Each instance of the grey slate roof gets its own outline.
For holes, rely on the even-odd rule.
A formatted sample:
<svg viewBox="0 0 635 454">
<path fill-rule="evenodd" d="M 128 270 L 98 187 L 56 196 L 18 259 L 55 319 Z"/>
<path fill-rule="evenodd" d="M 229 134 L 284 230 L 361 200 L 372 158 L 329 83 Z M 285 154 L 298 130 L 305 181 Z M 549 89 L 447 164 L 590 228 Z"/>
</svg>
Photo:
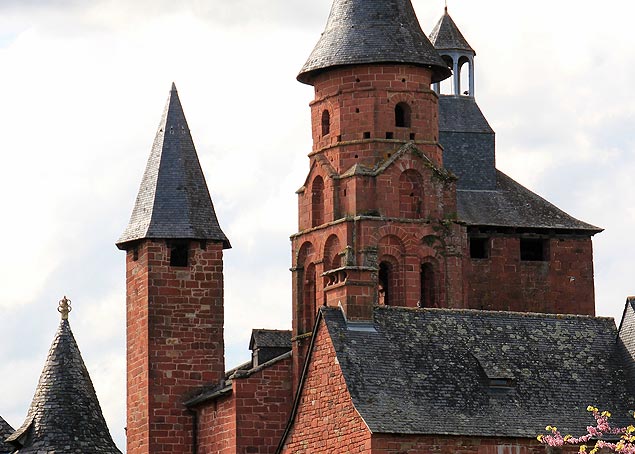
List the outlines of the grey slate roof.
<svg viewBox="0 0 635 454">
<path fill-rule="evenodd" d="M 537 229 L 550 229 L 584 231 L 590 234 L 599 233 L 602 229 L 576 219 L 521 185 L 497 169 L 496 190 L 457 190 L 458 219 L 472 226 L 486 226 Z"/>
<path fill-rule="evenodd" d="M 292 332 L 288 330 L 253 329 L 250 341 L 249 349 L 252 350 L 255 348 L 292 348 L 291 340 Z"/>
<path fill-rule="evenodd" d="M 309 84 L 314 75 L 329 68 L 347 65 L 382 63 L 402 63 L 433 68 L 433 83 L 450 77 L 451 72 L 421 29 L 410 0 L 334 0 L 325 30 L 297 78 L 301 82 Z"/>
<path fill-rule="evenodd" d="M 192 239 L 218 241 L 223 242 L 225 248 L 231 248 L 229 241 L 221 229 L 217 219 L 213 205 L 175 85 L 173 84 L 153 145 L 129 224 L 116 245 L 125 250 L 127 243 L 146 238 L 163 239 Z"/>
<path fill-rule="evenodd" d="M 12 453 L 15 449 L 9 444 L 3 441 L 12 434 L 15 430 L 0 416 L 0 454 L 5 454 Z"/>
<path fill-rule="evenodd" d="M 441 95 L 439 98 L 439 132 L 447 132 L 480 133 L 493 134 L 494 132 L 473 97 L 467 96 Z"/>
<path fill-rule="evenodd" d="M 373 433 L 519 437 L 534 438 L 548 424 L 556 424 L 565 433 L 582 434 L 593 419 L 586 409 L 589 404 L 611 410 L 618 425 L 633 420 L 627 412 L 635 407 L 635 399 L 627 391 L 623 356 L 619 356 L 616 340 L 617 331 L 613 319 L 599 317 L 439 309 L 416 309 L 376 307 L 372 324 L 347 323 L 340 309 L 322 308 L 321 315 L 326 325 L 355 407 Z M 507 382 L 509 386 L 496 386 L 492 380 Z"/>
<path fill-rule="evenodd" d="M 449 14 L 448 15 L 447 6 L 444 14 L 434 28 L 429 37 L 431 42 L 437 50 L 441 51 L 446 50 L 456 50 L 469 52 L 475 55 L 474 51 L 462 34 L 457 26 Z"/>
<path fill-rule="evenodd" d="M 115 445 L 109 432 L 90 378 L 67 320 L 62 320 L 57 331 L 50 349 L 32 402 L 24 424 L 6 440 L 18 448 L 17 454 L 61 453 L 70 454 L 122 454 Z"/>
</svg>

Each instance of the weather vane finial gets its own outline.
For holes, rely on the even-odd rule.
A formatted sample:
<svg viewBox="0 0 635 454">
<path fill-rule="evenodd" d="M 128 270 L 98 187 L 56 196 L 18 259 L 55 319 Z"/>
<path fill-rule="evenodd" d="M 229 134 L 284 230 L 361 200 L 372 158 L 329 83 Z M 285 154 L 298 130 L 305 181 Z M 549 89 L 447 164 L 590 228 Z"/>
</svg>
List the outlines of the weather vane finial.
<svg viewBox="0 0 635 454">
<path fill-rule="evenodd" d="M 445 11 L 447 14 L 448 8 L 448 0 L 445 0 Z"/>
<path fill-rule="evenodd" d="M 72 310 L 71 304 L 71 300 L 67 299 L 65 295 L 62 300 L 59 301 L 59 305 L 57 309 L 59 313 L 60 312 L 62 320 L 66 320 L 68 319 L 68 315 Z"/>
</svg>

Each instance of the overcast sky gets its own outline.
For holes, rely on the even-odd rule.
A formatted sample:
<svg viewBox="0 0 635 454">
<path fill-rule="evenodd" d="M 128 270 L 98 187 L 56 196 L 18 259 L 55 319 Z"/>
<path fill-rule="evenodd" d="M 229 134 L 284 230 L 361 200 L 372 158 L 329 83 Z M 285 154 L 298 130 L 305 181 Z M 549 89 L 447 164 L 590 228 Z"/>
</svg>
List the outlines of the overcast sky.
<svg viewBox="0 0 635 454">
<path fill-rule="evenodd" d="M 113 245 L 127 223 L 171 82 L 176 82 L 221 225 L 234 247 L 225 254 L 225 292 L 227 367 L 233 366 L 249 358 L 248 341 L 251 328 L 290 328 L 290 235 L 297 230 L 295 190 L 304 183 L 311 146 L 309 108 L 313 89 L 294 80 L 325 25 L 332 0 L 0 0 L 0 66 L 2 145 L 0 157 L 1 236 L 4 240 L 0 260 L 0 309 L 3 313 L 0 348 L 0 413 L 14 428 L 22 424 L 59 319 L 55 304 L 65 294 L 74 302 L 71 323 L 116 442 L 124 450 L 125 402 L 125 321 L 124 254 Z M 576 217 L 607 230 L 594 238 L 597 313 L 620 318 L 626 296 L 635 293 L 635 221 L 634 184 L 635 56 L 631 22 L 635 6 L 630 0 L 562 0 L 558 1 L 450 0 L 450 12 L 477 54 L 475 95 L 497 136 L 497 167 Z M 429 33 L 443 11 L 443 0 L 413 0 L 424 32 Z"/>
</svg>

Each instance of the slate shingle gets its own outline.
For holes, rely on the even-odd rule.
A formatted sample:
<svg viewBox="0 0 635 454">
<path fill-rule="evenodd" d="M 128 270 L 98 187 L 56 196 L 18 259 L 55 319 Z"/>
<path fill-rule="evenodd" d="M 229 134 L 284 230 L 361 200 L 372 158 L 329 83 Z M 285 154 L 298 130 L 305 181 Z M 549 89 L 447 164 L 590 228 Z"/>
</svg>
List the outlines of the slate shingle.
<svg viewBox="0 0 635 454">
<path fill-rule="evenodd" d="M 297 78 L 300 82 L 309 83 L 314 74 L 329 68 L 346 65 L 382 63 L 402 63 L 433 68 L 433 83 L 445 79 L 451 75 L 450 70 L 422 31 L 410 0 L 335 0 L 333 4 L 325 30 Z"/>
<path fill-rule="evenodd" d="M 429 37 L 431 42 L 437 50 L 441 51 L 446 50 L 451 50 L 466 51 L 475 54 L 474 50 L 472 48 L 462 34 L 456 24 L 448 13 L 447 7 L 444 14 L 434 28 Z"/>
<path fill-rule="evenodd" d="M 255 348 L 286 348 L 291 349 L 292 346 L 291 341 L 292 332 L 288 330 L 253 329 L 252 332 L 249 349 L 253 350 Z"/>
<path fill-rule="evenodd" d="M 5 454 L 12 453 L 15 449 L 9 444 L 3 441 L 10 436 L 15 430 L 0 416 L 0 454 Z"/>
<path fill-rule="evenodd" d="M 500 171 L 496 169 L 496 190 L 457 190 L 457 199 L 458 219 L 472 226 L 486 226 L 537 229 L 571 230 L 594 234 L 602 231 L 602 229 L 574 218 L 541 197 L 524 187 Z"/>
<path fill-rule="evenodd" d="M 32 454 L 46 452 L 56 452 L 68 454 L 122 454 L 115 445 L 109 432 L 90 378 L 71 330 L 68 320 L 62 320 L 57 331 L 50 349 L 33 399 L 24 424 L 9 437 L 6 441 L 19 448 L 18 454 Z"/>
<path fill-rule="evenodd" d="M 184 113 L 180 102 L 176 88 L 173 84 L 153 145 L 129 224 L 116 245 L 121 249 L 125 249 L 127 243 L 145 238 L 166 239 L 192 239 L 218 241 L 223 242 L 225 248 L 231 248 L 230 243 L 220 227 Z"/>
<path fill-rule="evenodd" d="M 347 323 L 340 309 L 324 308 L 320 310 L 336 350 L 337 357 L 356 408 L 373 433 L 466 435 L 474 436 L 535 437 L 548 424 L 557 424 L 564 432 L 581 434 L 593 419 L 586 409 L 589 404 L 611 410 L 616 424 L 623 424 L 632 420 L 627 412 L 635 407 L 635 399 L 627 390 L 624 358 L 619 354 L 616 341 L 617 332 L 613 319 L 600 317 L 464 310 L 376 307 L 372 326 L 361 329 L 354 323 Z M 491 378 L 507 379 L 513 386 L 493 388 Z"/>
</svg>

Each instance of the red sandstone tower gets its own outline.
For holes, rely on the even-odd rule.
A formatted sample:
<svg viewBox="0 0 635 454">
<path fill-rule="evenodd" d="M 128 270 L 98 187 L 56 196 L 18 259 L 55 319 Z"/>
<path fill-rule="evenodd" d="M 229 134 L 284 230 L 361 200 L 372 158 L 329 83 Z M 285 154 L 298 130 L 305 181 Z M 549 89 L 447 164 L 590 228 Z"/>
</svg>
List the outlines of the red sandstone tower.
<svg viewBox="0 0 635 454">
<path fill-rule="evenodd" d="M 223 250 L 231 246 L 220 228 L 176 89 L 173 84 L 156 136 L 130 221 L 116 246 L 126 251 L 127 315 L 127 452 L 131 454 L 190 453 L 193 445 L 193 418 L 182 402 L 203 385 L 219 382 L 224 376 L 223 305 Z"/>
<path fill-rule="evenodd" d="M 442 149 L 438 141 L 438 97 L 430 85 L 450 76 L 450 71 L 422 31 L 409 0 L 393 1 L 389 9 L 383 2 L 336 1 L 333 5 L 326 29 L 298 77 L 298 81 L 315 86 L 315 100 L 311 103 L 313 146 L 310 156 L 310 170 L 305 183 L 299 191 L 299 232 L 292 237 L 293 259 L 293 323 L 296 369 L 307 345 L 302 336 L 312 330 L 316 312 L 320 305 L 342 306 L 348 319 L 370 320 L 373 305 L 380 304 L 416 307 L 459 307 L 462 303 L 460 254 L 463 238 L 456 220 L 456 179 L 442 168 Z"/>
</svg>

